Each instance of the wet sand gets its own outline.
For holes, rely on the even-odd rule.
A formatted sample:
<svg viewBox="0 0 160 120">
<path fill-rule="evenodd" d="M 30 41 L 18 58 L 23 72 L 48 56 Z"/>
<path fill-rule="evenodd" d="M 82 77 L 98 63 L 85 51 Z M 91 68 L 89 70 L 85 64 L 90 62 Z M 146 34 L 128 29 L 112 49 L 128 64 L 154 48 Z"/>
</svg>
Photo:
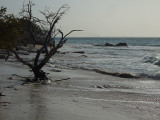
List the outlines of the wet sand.
<svg viewBox="0 0 160 120">
<path fill-rule="evenodd" d="M 4 91 L 3 94 L 7 96 L 0 96 L 0 120 L 160 120 L 160 82 L 155 80 L 141 79 L 127 79 L 105 75 L 94 72 L 82 70 L 77 70 L 61 69 L 60 68 L 61 72 L 51 72 L 50 74 L 51 84 L 44 85 L 40 84 L 28 84 L 20 85 L 23 83 L 23 79 L 11 74 L 16 74 L 22 76 L 29 76 L 32 74 L 27 71 L 25 67 L 20 64 L 16 64 L 8 62 L 1 61 L 0 66 L 0 91 Z M 48 72 L 54 68 L 46 67 L 44 68 Z"/>
</svg>

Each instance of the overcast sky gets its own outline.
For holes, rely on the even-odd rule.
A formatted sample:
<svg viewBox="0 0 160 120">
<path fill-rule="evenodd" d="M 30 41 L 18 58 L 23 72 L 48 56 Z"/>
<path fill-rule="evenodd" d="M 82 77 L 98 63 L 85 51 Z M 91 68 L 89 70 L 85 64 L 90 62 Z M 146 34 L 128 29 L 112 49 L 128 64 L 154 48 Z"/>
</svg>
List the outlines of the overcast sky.
<svg viewBox="0 0 160 120">
<path fill-rule="evenodd" d="M 74 29 L 81 29 L 85 31 L 83 32 L 73 33 L 72 36 L 87 37 L 160 37 L 160 0 L 33 0 L 33 1 L 36 5 L 34 11 L 35 16 L 39 16 L 37 12 L 37 11 L 42 10 L 44 10 L 45 6 L 49 7 L 50 9 L 54 11 L 64 4 L 66 3 L 71 7 L 67 14 L 65 15 L 59 25 L 64 32 L 66 33 L 71 30 Z M 8 12 L 11 13 L 17 14 L 18 12 L 22 7 L 24 0 L 0 0 L 0 5 L 4 6 L 8 8 Z"/>
</svg>

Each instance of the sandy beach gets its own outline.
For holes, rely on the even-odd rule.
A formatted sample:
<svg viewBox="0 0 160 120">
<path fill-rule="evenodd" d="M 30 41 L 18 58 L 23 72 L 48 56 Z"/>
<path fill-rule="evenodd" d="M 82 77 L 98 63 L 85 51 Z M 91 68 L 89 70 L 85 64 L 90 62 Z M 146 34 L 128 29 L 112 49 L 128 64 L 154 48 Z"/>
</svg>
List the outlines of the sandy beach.
<svg viewBox="0 0 160 120">
<path fill-rule="evenodd" d="M 111 76 L 107 75 L 103 75 L 95 72 L 83 70 L 63 69 L 57 69 L 62 71 L 60 72 L 51 72 L 50 74 L 51 84 L 42 85 L 37 83 L 35 84 L 22 84 L 24 79 L 13 74 L 16 74 L 22 76 L 29 76 L 31 75 L 26 67 L 22 65 L 9 62 L 5 62 L 1 60 L 0 69 L 0 91 L 3 91 L 4 96 L 0 96 L 0 120 L 29 120 L 52 120 L 50 119 L 59 120 L 160 120 L 160 94 L 159 90 L 160 86 L 160 82 L 158 81 L 143 79 L 128 79 Z M 54 68 L 48 67 L 44 67 L 46 71 L 50 71 Z"/>
<path fill-rule="evenodd" d="M 104 0 L 100 1 L 94 0 L 76 1 L 72 0 L 64 1 L 43 0 L 39 1 L 26 0 L 22 1 L 16 0 L 2 0 L 0 11 L 0 120 L 160 120 L 160 29 L 159 23 L 160 17 L 160 0 L 109 0 Z"/>
</svg>

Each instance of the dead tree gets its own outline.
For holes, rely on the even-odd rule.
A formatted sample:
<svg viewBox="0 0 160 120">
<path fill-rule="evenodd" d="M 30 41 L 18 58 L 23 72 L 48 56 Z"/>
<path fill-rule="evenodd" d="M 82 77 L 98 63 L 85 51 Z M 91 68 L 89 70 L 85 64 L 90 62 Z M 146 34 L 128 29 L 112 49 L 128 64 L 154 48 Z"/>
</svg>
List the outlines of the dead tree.
<svg viewBox="0 0 160 120">
<path fill-rule="evenodd" d="M 33 17 L 32 10 L 32 8 L 35 4 L 29 0 L 29 3 L 27 4 L 23 4 L 23 7 L 20 13 L 20 14 L 23 18 L 24 19 L 28 21 L 28 26 L 27 24 L 28 28 L 28 31 L 30 34 L 32 40 L 34 44 L 34 47 L 36 43 L 37 45 L 37 41 L 33 32 L 32 27 L 32 23 L 33 23 L 37 22 L 34 20 L 39 20 L 37 18 Z"/>
<path fill-rule="evenodd" d="M 43 37 L 41 49 L 37 50 L 37 52 L 33 63 L 30 63 L 24 60 L 19 56 L 15 50 L 11 48 L 10 50 L 20 62 L 27 66 L 33 71 L 34 75 L 34 80 L 35 82 L 39 80 L 47 80 L 48 78 L 46 74 L 42 69 L 52 56 L 56 54 L 57 50 L 63 46 L 66 42 L 67 40 L 67 36 L 71 34 L 72 32 L 77 31 L 82 31 L 80 30 L 72 30 L 66 34 L 63 33 L 60 29 L 56 29 L 56 25 L 61 18 L 66 12 L 69 8 L 67 5 L 64 5 L 58 9 L 58 11 L 54 13 L 50 12 L 48 10 L 40 13 L 45 17 L 45 20 L 41 20 L 37 18 L 32 16 L 32 8 L 34 5 L 30 0 L 29 3 L 23 6 L 23 8 L 21 14 L 23 14 L 23 18 L 29 20 L 29 25 L 28 23 L 29 28 L 29 32 L 31 35 L 34 42 L 35 43 L 37 43 L 36 37 L 32 30 L 31 25 L 32 22 L 39 24 L 39 25 L 46 33 Z M 58 35 L 60 35 L 60 39 L 58 43 L 55 46 L 55 37 Z M 40 57 L 42 53 L 42 51 L 45 51 L 45 54 L 42 60 L 40 60 Z M 48 49 L 49 44 L 54 46 L 50 46 L 50 49 Z"/>
</svg>

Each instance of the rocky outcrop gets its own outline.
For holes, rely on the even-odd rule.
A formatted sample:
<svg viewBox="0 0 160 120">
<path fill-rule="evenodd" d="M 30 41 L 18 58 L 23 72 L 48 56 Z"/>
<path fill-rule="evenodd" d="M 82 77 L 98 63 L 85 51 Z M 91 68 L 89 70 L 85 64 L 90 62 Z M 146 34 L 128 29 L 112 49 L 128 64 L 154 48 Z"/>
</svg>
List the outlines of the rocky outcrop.
<svg viewBox="0 0 160 120">
<path fill-rule="evenodd" d="M 114 46 L 120 46 L 118 47 L 123 46 L 128 46 L 127 43 L 119 43 Z"/>
<path fill-rule="evenodd" d="M 115 45 L 108 43 L 107 43 L 103 46 L 115 46 Z"/>
<path fill-rule="evenodd" d="M 127 43 L 119 43 L 115 45 L 114 44 L 106 43 L 103 45 L 94 45 L 97 46 L 101 46 L 114 47 L 127 47 L 128 46 Z"/>
</svg>

